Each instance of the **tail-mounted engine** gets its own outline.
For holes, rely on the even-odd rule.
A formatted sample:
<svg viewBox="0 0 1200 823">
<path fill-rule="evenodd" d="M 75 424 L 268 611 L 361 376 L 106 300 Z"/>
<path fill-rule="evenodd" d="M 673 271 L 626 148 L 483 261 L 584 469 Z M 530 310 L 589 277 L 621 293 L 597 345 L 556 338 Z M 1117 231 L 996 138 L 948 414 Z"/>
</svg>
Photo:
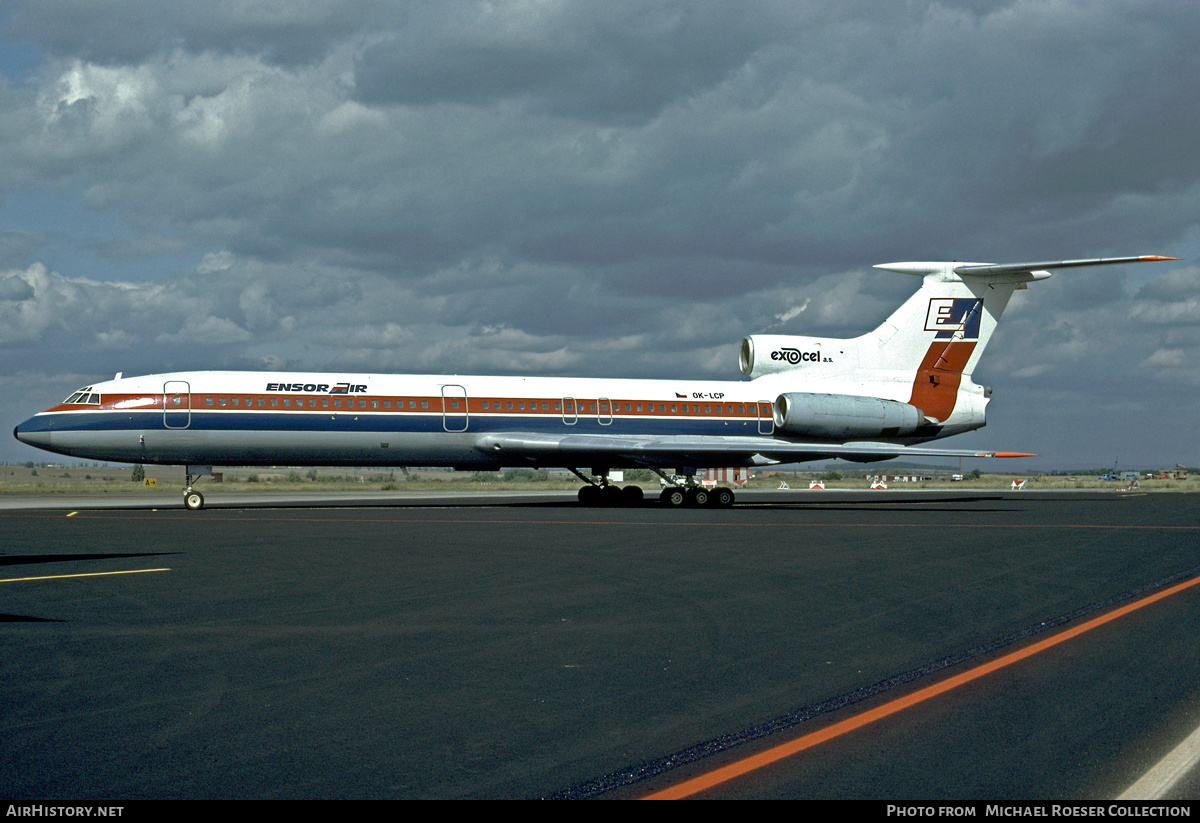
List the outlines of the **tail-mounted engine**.
<svg viewBox="0 0 1200 823">
<path fill-rule="evenodd" d="M 790 435 L 828 438 L 881 437 L 909 436 L 926 423 L 924 412 L 916 407 L 899 401 L 848 395 L 805 393 L 783 393 L 777 398 L 774 408 L 774 424 L 777 431 Z"/>
<path fill-rule="evenodd" d="M 830 344 L 845 345 L 846 341 L 822 338 L 788 335 L 753 335 L 743 339 L 739 352 L 739 366 L 742 373 L 753 378 L 793 370 L 817 363 L 831 363 L 838 353 L 829 350 Z"/>
</svg>

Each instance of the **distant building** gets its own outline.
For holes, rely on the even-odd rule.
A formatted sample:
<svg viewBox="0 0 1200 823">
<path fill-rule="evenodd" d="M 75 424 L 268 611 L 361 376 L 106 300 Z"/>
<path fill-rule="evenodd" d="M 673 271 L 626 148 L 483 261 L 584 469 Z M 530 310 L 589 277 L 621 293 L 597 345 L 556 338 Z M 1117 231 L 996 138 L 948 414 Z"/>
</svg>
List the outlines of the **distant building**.
<svg viewBox="0 0 1200 823">
<path fill-rule="evenodd" d="M 709 468 L 705 471 L 705 475 L 701 480 L 702 485 L 713 486 L 720 484 L 731 484 L 737 487 L 744 486 L 749 478 L 747 470 L 741 467 L 734 467 L 730 468 Z"/>
</svg>

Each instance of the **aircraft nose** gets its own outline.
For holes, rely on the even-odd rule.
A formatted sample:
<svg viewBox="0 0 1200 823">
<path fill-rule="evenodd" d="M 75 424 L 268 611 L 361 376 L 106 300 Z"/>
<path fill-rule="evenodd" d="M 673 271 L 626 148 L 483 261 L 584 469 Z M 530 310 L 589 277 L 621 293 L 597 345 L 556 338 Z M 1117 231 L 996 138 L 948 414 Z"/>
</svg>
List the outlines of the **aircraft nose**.
<svg viewBox="0 0 1200 823">
<path fill-rule="evenodd" d="M 51 443 L 51 431 L 43 429 L 36 425 L 36 417 L 15 426 L 13 433 L 15 438 L 24 443 L 37 447 L 49 447 Z"/>
</svg>

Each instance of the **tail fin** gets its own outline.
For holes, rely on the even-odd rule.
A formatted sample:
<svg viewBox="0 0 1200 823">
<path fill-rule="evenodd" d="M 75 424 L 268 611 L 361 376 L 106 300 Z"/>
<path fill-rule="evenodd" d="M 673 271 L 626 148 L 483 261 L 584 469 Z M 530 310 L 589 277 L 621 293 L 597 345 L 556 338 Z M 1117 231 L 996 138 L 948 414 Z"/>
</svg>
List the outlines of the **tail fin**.
<svg viewBox="0 0 1200 823">
<path fill-rule="evenodd" d="M 954 410 L 963 380 L 971 376 L 1014 290 L 1027 288 L 1028 282 L 1047 279 L 1052 269 L 1176 259 L 1160 255 L 1000 265 L 950 262 L 911 262 L 883 264 L 874 268 L 922 276 L 922 287 L 875 330 L 850 340 L 778 335 L 756 335 L 743 340 L 740 356 L 742 373 L 752 377 L 795 372 L 814 391 L 882 397 L 906 401 L 924 412 L 930 422 L 945 422 Z"/>
<path fill-rule="evenodd" d="M 1028 280 L 1043 279 L 1050 274 L 1042 272 L 1019 280 L 1007 277 L 994 281 L 985 277 L 962 277 L 955 273 L 953 263 L 897 263 L 875 266 L 880 269 L 924 276 L 921 288 L 876 329 L 858 339 L 866 346 L 862 353 L 876 368 L 909 370 L 917 363 L 970 376 L 1014 290 L 1025 287 Z"/>
<path fill-rule="evenodd" d="M 1014 290 L 1027 288 L 1028 282 L 1049 279 L 1051 269 L 1175 259 L 1157 256 L 1130 257 L 1015 264 L 941 263 L 896 263 L 879 265 L 874 268 L 924 276 L 921 288 L 879 327 L 861 338 L 860 358 L 870 357 L 882 369 L 916 369 L 909 402 L 936 420 L 946 420 L 953 411 L 961 381 L 973 372 Z"/>
<path fill-rule="evenodd" d="M 1027 287 L 1027 281 L 1049 277 L 1049 273 L 1028 271 L 1023 275 L 958 275 L 955 263 L 896 263 L 875 266 L 882 269 L 924 276 L 921 288 L 877 328 L 859 339 L 859 355 L 862 363 L 892 374 L 899 380 L 912 383 L 908 403 L 922 410 L 928 419 L 946 422 L 955 408 L 963 378 L 972 374 L 1014 290 Z"/>
</svg>

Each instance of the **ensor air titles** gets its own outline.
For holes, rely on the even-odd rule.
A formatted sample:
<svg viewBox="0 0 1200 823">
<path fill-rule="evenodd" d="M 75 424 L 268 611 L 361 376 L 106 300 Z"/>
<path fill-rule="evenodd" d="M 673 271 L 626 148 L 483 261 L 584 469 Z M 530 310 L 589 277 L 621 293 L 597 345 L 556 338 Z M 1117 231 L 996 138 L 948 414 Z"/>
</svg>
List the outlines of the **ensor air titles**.
<svg viewBox="0 0 1200 823">
<path fill-rule="evenodd" d="M 266 384 L 266 392 L 297 392 L 338 394 L 363 393 L 367 391 L 367 384 L 354 384 L 343 382 L 332 385 L 324 383 L 281 383 L 275 382 Z"/>
</svg>

